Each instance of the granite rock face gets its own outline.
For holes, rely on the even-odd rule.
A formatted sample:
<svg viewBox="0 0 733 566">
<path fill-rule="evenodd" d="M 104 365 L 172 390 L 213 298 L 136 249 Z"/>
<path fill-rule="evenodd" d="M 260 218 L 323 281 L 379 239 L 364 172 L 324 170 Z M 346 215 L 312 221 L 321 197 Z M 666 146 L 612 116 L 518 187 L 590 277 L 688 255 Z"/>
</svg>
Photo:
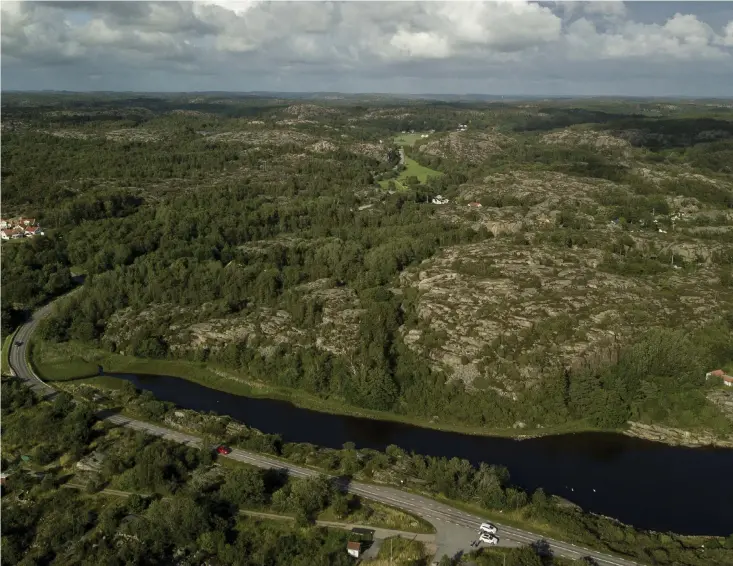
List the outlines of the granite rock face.
<svg viewBox="0 0 733 566">
<path fill-rule="evenodd" d="M 711 446 L 729 448 L 733 448 L 733 437 L 721 438 L 710 432 L 691 432 L 680 429 L 655 425 L 650 425 L 629 421 L 629 428 L 625 433 L 626 435 L 644 439 L 673 445 L 694 447 L 707 446 Z"/>
</svg>

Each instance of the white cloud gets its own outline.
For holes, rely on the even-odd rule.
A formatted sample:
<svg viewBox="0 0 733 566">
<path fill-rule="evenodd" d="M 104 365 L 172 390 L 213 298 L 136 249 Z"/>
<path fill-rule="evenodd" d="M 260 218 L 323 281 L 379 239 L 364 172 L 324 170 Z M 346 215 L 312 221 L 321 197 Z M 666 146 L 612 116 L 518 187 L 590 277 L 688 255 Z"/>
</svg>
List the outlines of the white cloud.
<svg viewBox="0 0 733 566">
<path fill-rule="evenodd" d="M 733 47 L 733 20 L 729 22 L 725 28 L 724 27 L 724 32 L 721 38 L 721 43 L 725 46 L 729 47 Z"/>
<path fill-rule="evenodd" d="M 407 58 L 447 58 L 450 54 L 450 48 L 446 39 L 440 36 L 435 33 L 422 31 L 416 32 L 410 32 L 404 29 L 400 29 L 390 40 L 389 44 L 396 50 L 397 56 L 401 56 Z M 394 54 L 391 50 L 382 51 L 383 55 L 387 53 Z"/>
<path fill-rule="evenodd" d="M 217 0 L 197 2 L 58 2 L 52 3 L 2 2 L 2 47 L 5 60 L 4 80 L 32 69 L 47 69 L 46 77 L 54 77 L 53 66 L 64 61 L 75 66 L 81 76 L 100 75 L 95 84 L 103 84 L 105 73 L 133 76 L 148 67 L 182 69 L 193 75 L 219 76 L 223 86 L 240 77 L 270 76 L 305 81 L 317 67 L 322 75 L 331 71 L 335 81 L 345 69 L 364 77 L 386 77 L 398 71 L 426 81 L 453 75 L 456 81 L 487 81 L 521 72 L 527 84 L 537 85 L 538 74 L 553 77 L 553 82 L 585 72 L 595 72 L 598 65 L 613 65 L 617 80 L 623 80 L 620 69 L 650 78 L 702 71 L 712 61 L 721 69 L 730 69 L 733 59 L 733 21 L 718 32 L 694 14 L 680 13 L 651 23 L 634 21 L 633 11 L 622 2 L 546 3 L 515 1 L 486 2 L 271 2 Z M 582 62 L 597 64 L 586 68 Z M 375 90 L 390 90 L 381 85 Z"/>
</svg>

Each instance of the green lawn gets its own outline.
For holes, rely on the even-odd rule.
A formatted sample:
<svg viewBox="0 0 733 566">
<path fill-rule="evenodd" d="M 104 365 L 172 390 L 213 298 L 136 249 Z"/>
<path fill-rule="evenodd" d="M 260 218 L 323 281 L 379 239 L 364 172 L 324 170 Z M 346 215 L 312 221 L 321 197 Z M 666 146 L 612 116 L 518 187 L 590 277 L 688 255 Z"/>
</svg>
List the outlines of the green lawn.
<svg viewBox="0 0 733 566">
<path fill-rule="evenodd" d="M 400 176 L 408 177 L 413 176 L 417 177 L 420 182 L 423 183 L 430 177 L 442 176 L 442 173 L 421 165 L 409 157 L 405 157 L 405 163 L 406 167 Z"/>
<path fill-rule="evenodd" d="M 411 145 L 417 140 L 421 139 L 421 135 L 429 133 L 427 132 L 417 132 L 413 134 L 409 133 L 396 135 L 394 139 L 398 145 Z"/>
<path fill-rule="evenodd" d="M 428 178 L 441 176 L 444 173 L 422 166 L 414 160 L 408 157 L 405 157 L 405 168 L 397 178 L 388 180 L 379 181 L 379 185 L 383 188 L 387 188 L 390 180 L 394 182 L 398 190 L 406 190 L 406 181 L 408 177 L 415 176 L 422 183 L 426 182 Z"/>
<path fill-rule="evenodd" d="M 98 375 L 98 364 L 89 353 L 89 349 L 81 345 L 73 343 L 56 345 L 36 339 L 31 344 L 30 362 L 35 372 L 43 379 L 49 381 L 62 381 Z"/>
<path fill-rule="evenodd" d="M 405 539 L 400 537 L 391 537 L 384 540 L 378 552 L 377 561 L 380 564 L 388 563 L 393 566 L 407 566 L 415 564 L 423 564 L 427 563 L 428 554 L 423 543 L 418 541 Z M 435 559 L 439 559 L 436 555 Z"/>
</svg>

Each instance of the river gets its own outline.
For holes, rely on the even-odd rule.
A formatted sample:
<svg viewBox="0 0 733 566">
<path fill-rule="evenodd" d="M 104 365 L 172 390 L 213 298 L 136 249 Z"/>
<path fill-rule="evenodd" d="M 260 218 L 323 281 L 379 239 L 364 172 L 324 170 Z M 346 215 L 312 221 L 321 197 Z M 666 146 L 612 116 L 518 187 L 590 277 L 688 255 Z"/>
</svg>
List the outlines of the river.
<svg viewBox="0 0 733 566">
<path fill-rule="evenodd" d="M 676 447 L 611 433 L 582 433 L 541 437 L 520 441 L 508 438 L 478 436 L 442 431 L 399 423 L 323 413 L 297 407 L 285 401 L 238 396 L 209 388 L 175 377 L 120 374 L 107 374 L 132 382 L 137 388 L 151 391 L 158 399 L 169 401 L 182 408 L 227 415 L 265 433 L 279 434 L 287 442 L 305 442 L 332 448 L 341 448 L 344 443 L 351 441 L 359 448 L 383 449 L 390 444 L 424 455 L 465 458 L 475 464 L 482 462 L 507 466 L 512 482 L 530 491 L 541 487 L 550 493 L 564 497 L 590 511 L 615 518 L 640 528 L 688 534 L 729 535 L 733 533 L 733 449 Z"/>
</svg>

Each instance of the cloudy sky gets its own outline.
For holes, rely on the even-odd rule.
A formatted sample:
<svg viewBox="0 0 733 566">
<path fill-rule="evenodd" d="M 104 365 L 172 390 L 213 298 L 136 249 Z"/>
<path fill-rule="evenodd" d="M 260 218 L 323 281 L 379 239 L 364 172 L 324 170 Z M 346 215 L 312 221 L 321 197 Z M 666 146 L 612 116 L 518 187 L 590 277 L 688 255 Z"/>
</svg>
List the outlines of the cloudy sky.
<svg viewBox="0 0 733 566">
<path fill-rule="evenodd" d="M 733 2 L 528 2 L 524 1 L 470 2 L 457 1 L 319 2 L 202 1 L 198 2 L 17 2 L 2 0 L 2 89 L 19 90 L 254 91 L 258 90 L 423 93 L 733 96 Z"/>
</svg>

